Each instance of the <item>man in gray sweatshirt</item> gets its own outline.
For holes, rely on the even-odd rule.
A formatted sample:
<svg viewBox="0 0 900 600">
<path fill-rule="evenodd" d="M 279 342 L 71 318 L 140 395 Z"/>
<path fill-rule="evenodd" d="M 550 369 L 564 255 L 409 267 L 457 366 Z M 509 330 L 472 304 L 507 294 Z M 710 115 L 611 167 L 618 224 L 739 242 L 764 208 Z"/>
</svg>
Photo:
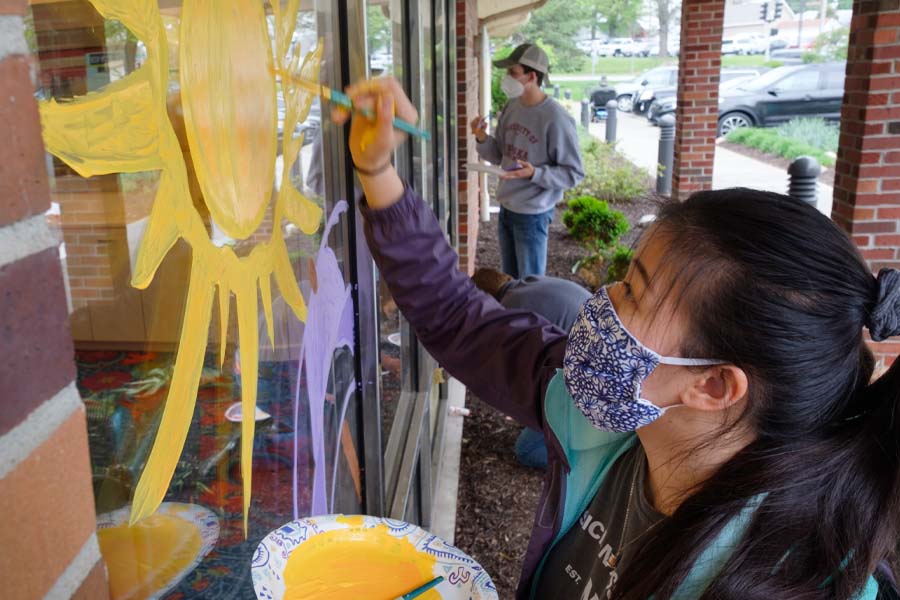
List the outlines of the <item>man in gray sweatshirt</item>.
<svg viewBox="0 0 900 600">
<path fill-rule="evenodd" d="M 470 123 L 479 155 L 489 162 L 500 165 L 507 173 L 502 175 L 496 199 L 501 206 L 499 220 L 499 238 L 503 271 L 516 279 L 545 274 L 549 226 L 557 203 L 562 199 L 564 191 L 577 185 L 585 177 L 575 122 L 564 108 L 542 91 L 541 86 L 548 82 L 549 62 L 547 54 L 535 44 L 519 45 L 508 58 L 494 62 L 494 66 L 507 69 L 501 87 L 510 100 L 502 110 L 497 128 L 493 135 L 487 135 L 487 123 L 481 115 Z"/>
</svg>

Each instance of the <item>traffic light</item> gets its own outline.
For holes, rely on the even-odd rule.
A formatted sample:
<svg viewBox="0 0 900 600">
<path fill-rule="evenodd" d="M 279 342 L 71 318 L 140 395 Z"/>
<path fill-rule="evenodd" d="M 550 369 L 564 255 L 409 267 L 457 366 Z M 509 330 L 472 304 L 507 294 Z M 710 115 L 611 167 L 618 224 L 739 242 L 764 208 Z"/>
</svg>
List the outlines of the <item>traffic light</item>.
<svg viewBox="0 0 900 600">
<path fill-rule="evenodd" d="M 774 9 L 773 20 L 779 20 L 782 14 L 782 4 L 783 4 L 782 0 L 775 0 Z"/>
<path fill-rule="evenodd" d="M 768 10 L 769 6 L 768 2 L 765 2 L 761 5 L 760 10 L 760 20 L 764 21 L 764 22 L 768 20 Z"/>
</svg>

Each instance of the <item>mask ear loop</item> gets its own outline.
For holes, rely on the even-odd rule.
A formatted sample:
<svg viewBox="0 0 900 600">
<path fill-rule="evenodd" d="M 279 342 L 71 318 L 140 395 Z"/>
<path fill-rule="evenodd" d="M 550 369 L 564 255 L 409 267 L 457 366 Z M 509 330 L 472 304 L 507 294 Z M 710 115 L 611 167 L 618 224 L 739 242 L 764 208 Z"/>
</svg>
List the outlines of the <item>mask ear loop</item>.
<svg viewBox="0 0 900 600">
<path fill-rule="evenodd" d="M 712 366 L 716 365 L 727 364 L 727 361 L 708 359 L 697 359 L 689 358 L 669 357 L 659 356 L 659 363 L 676 366 Z"/>
</svg>

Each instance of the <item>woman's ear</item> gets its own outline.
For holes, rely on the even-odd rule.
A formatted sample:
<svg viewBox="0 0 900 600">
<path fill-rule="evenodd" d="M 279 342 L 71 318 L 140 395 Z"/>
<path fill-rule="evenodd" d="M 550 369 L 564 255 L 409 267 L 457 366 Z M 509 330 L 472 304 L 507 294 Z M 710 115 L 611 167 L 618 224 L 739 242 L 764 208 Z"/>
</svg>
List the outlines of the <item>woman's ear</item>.
<svg viewBox="0 0 900 600">
<path fill-rule="evenodd" d="M 709 367 L 696 377 L 693 384 L 683 392 L 682 399 L 683 404 L 699 410 L 710 411 L 721 411 L 727 409 L 741 401 L 746 397 L 748 388 L 748 379 L 746 373 L 740 368 L 729 364 Z"/>
</svg>

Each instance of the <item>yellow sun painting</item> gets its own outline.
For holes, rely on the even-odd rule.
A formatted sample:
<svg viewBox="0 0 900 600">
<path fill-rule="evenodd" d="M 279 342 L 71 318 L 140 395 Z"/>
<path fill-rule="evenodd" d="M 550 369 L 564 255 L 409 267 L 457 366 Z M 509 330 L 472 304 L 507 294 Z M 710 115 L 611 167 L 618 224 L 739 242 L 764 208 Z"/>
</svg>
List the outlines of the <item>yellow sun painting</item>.
<svg viewBox="0 0 900 600">
<path fill-rule="evenodd" d="M 131 285 L 144 290 L 151 282 L 162 260 L 180 237 L 191 246 L 191 275 L 173 375 L 156 439 L 134 494 L 130 520 L 132 524 L 156 511 L 165 495 L 183 448 L 193 414 L 205 354 L 214 298 L 217 294 L 221 322 L 220 366 L 223 362 L 230 300 L 234 293 L 242 361 L 242 425 L 241 463 L 245 535 L 251 492 L 251 469 L 258 368 L 258 293 L 266 320 L 269 339 L 273 340 L 271 279 L 299 319 L 306 319 L 306 306 L 293 272 L 280 225 L 286 219 L 308 235 L 318 230 L 323 211 L 292 186 L 289 175 L 304 140 L 284 135 L 282 184 L 274 199 L 272 236 L 241 258 L 228 246 L 214 246 L 190 195 L 187 165 L 167 110 L 168 49 L 164 26 L 155 0 L 89 0 L 104 18 L 118 20 L 146 45 L 147 59 L 140 68 L 100 90 L 65 103 L 41 102 L 41 114 L 46 148 L 84 177 L 101 174 L 160 171 L 159 187 L 132 274 Z M 301 60 L 299 49 L 291 44 L 301 0 L 272 1 L 275 24 L 274 56 L 261 0 L 184 0 L 180 30 L 180 89 L 187 141 L 204 202 L 216 224 L 231 238 L 246 239 L 261 225 L 272 195 L 278 141 L 276 75 L 297 74 L 306 80 L 318 80 L 323 43 Z M 284 132 L 291 132 L 307 118 L 314 96 L 292 84 L 293 78 L 281 76 L 285 105 Z"/>
</svg>

